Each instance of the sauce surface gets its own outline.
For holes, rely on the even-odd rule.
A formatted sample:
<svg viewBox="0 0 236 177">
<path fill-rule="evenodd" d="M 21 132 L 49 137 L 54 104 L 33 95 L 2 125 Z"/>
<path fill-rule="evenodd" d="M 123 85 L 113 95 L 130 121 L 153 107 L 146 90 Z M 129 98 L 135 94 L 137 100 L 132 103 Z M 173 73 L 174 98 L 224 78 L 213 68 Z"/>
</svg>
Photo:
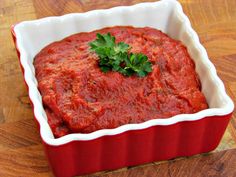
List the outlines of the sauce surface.
<svg viewBox="0 0 236 177">
<path fill-rule="evenodd" d="M 87 33 L 79 33 L 68 37 L 60 41 L 52 43 L 40 51 L 36 56 L 34 62 L 36 77 L 38 81 L 38 87 L 42 95 L 43 103 L 48 119 L 49 124 L 53 132 L 55 137 L 60 137 L 73 132 L 88 133 L 98 130 L 115 128 L 122 125 L 132 123 L 139 123 L 156 118 L 168 118 L 177 114 L 190 113 L 194 113 L 208 108 L 207 102 L 201 90 L 201 85 L 195 70 L 195 66 L 187 51 L 186 47 L 180 42 L 170 38 L 165 34 L 158 30 L 147 27 L 143 28 L 124 27 L 118 26 L 116 27 L 107 28 Z M 102 34 L 110 32 L 116 38 L 116 42 L 125 42 L 133 48 L 129 52 L 138 53 L 142 53 L 148 56 L 149 61 L 151 62 L 153 71 L 145 77 L 139 77 L 135 76 L 127 77 L 117 72 L 113 72 L 103 73 L 98 66 L 98 57 L 95 53 L 90 51 L 88 43 L 95 40 L 97 32 Z"/>
</svg>

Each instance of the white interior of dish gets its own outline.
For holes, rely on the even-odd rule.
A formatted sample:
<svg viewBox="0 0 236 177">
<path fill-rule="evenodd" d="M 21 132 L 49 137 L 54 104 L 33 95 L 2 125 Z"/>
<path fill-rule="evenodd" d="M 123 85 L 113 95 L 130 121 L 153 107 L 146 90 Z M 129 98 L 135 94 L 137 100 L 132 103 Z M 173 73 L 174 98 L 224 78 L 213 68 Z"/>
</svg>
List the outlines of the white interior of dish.
<svg viewBox="0 0 236 177">
<path fill-rule="evenodd" d="M 234 108 L 233 102 L 228 96 L 225 91 L 224 85 L 217 75 L 215 68 L 208 58 L 206 51 L 200 43 L 197 35 L 192 28 L 188 19 L 183 12 L 180 4 L 174 0 L 164 0 L 159 2 L 149 3 L 143 3 L 126 7 L 122 6 L 104 10 L 96 10 L 84 13 L 70 14 L 58 17 L 49 17 L 37 20 L 21 22 L 14 27 L 14 31 L 17 39 L 17 45 L 21 54 L 20 61 L 25 71 L 24 76 L 26 82 L 29 88 L 29 96 L 34 106 L 34 113 L 36 118 L 40 124 L 40 132 L 43 139 L 46 143 L 53 145 L 60 145 L 75 140 L 91 140 L 106 135 L 114 135 L 129 130 L 134 130 L 141 129 L 157 125 L 168 125 L 183 121 L 194 121 L 208 116 L 219 115 L 225 115 L 231 113 Z M 115 129 L 109 129 L 101 130 L 88 134 L 81 134 L 77 133 L 68 135 L 55 139 L 47 122 L 47 118 L 42 103 L 41 96 L 37 88 L 37 81 L 34 74 L 33 58 L 40 50 L 50 43 L 64 38 L 72 34 L 80 32 L 87 32 L 110 26 L 116 26 L 119 25 L 128 25 L 138 27 L 142 27 L 149 26 L 160 30 L 166 33 L 171 37 L 180 40 L 187 46 L 189 53 L 195 62 L 196 66 L 196 70 L 200 78 L 202 85 L 202 90 L 211 109 L 204 110 L 194 114 L 185 114 L 179 115 L 166 119 L 155 119 L 139 124 L 130 124 L 124 125 Z"/>
</svg>

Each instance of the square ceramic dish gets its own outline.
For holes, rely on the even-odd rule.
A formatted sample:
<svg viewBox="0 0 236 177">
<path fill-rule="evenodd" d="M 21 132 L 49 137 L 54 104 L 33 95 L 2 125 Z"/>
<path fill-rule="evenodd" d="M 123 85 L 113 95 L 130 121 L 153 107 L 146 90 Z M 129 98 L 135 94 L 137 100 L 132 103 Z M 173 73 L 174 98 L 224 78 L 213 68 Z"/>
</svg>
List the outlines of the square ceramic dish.
<svg viewBox="0 0 236 177">
<path fill-rule="evenodd" d="M 161 160 L 165 160 L 181 156 L 187 156 L 210 151 L 216 148 L 226 128 L 234 107 L 232 100 L 227 95 L 223 83 L 217 76 L 215 68 L 208 58 L 206 51 L 200 43 L 197 35 L 192 28 L 188 19 L 183 12 L 180 4 L 174 0 L 164 0 L 159 2 L 138 4 L 133 6 L 125 7 L 117 7 L 105 10 L 96 10 L 84 13 L 80 13 L 70 14 L 58 17 L 50 17 L 32 21 L 28 21 L 22 22 L 12 27 L 12 32 L 26 84 L 28 87 L 29 96 L 32 102 L 35 118 L 39 125 L 40 133 L 51 168 L 56 176 L 64 177 L 84 174 L 104 170 L 108 170 Z M 52 42 L 60 40 L 72 34 L 80 32 L 86 32 L 110 26 L 116 26 L 118 25 L 128 25 L 138 27 L 143 27 L 147 26 L 159 29 L 166 33 L 171 37 L 180 40 L 187 48 L 196 65 L 196 70 L 200 78 L 202 86 L 202 90 L 206 98 L 210 108 L 194 114 L 185 114 L 179 115 L 165 119 L 155 119 L 139 124 L 129 124 L 110 130 L 106 129 L 87 134 L 70 134 L 60 138 L 55 139 L 49 126 L 45 112 L 42 103 L 42 99 L 37 87 L 37 82 L 33 62 L 34 56 L 44 47 Z"/>
</svg>

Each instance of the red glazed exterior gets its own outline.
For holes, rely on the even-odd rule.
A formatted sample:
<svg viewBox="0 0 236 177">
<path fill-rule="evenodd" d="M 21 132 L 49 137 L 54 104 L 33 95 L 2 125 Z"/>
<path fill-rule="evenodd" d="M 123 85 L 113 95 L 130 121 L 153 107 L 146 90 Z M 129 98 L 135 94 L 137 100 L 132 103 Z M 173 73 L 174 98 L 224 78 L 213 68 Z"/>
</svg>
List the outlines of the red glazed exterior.
<svg viewBox="0 0 236 177">
<path fill-rule="evenodd" d="M 132 166 L 157 161 L 170 159 L 182 156 L 189 156 L 214 150 L 216 148 L 220 141 L 226 128 L 232 114 L 221 116 L 217 116 L 205 117 L 199 120 L 191 121 L 185 121 L 170 125 L 158 125 L 140 130 L 131 130 L 120 134 L 105 136 L 91 140 L 81 141 L 83 140 L 72 141 L 63 145 L 54 146 L 50 145 L 43 141 L 45 152 L 48 158 L 49 163 L 55 176 L 62 177 L 69 177 L 77 175 L 81 175 L 99 171 L 116 169 L 127 166 Z M 11 30 L 19 59 L 20 59 L 20 53 L 16 44 L 16 39 L 13 26 Z M 21 67 L 23 74 L 24 72 L 23 67 Z M 39 125 L 39 123 L 36 118 L 37 125 Z"/>
<path fill-rule="evenodd" d="M 230 115 L 224 116 L 214 116 L 195 121 L 187 121 L 165 126 L 155 126 L 145 129 L 128 131 L 117 135 L 105 136 L 89 141 L 75 141 L 59 146 L 51 146 L 44 143 L 45 150 L 52 169 L 55 175 L 59 177 L 67 177 L 86 174 L 104 170 L 110 170 L 128 166 L 132 166 L 151 162 L 170 159 L 181 156 L 189 156 L 214 150 L 219 143 L 229 121 Z"/>
</svg>

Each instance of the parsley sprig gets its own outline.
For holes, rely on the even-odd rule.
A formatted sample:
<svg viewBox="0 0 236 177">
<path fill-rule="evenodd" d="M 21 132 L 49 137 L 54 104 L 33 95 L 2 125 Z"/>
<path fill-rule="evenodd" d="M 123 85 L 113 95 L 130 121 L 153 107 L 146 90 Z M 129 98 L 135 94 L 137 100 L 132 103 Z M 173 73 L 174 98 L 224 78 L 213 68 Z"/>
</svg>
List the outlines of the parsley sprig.
<svg viewBox="0 0 236 177">
<path fill-rule="evenodd" d="M 106 72 L 110 71 L 110 70 L 119 72 L 123 74 L 123 75 L 130 76 L 134 74 L 136 74 L 141 77 L 145 77 L 148 73 L 152 71 L 152 67 L 151 62 L 148 61 L 148 57 L 145 55 L 141 53 L 135 54 L 137 53 L 131 53 L 127 52 L 132 48 L 129 45 L 123 42 L 116 43 L 116 40 L 114 36 L 113 36 L 109 33 L 103 35 L 99 33 L 97 33 L 97 38 L 93 41 L 89 43 L 90 49 L 90 50 L 95 51 L 95 52 L 99 57 L 99 66 L 101 70 L 101 71 Z"/>
</svg>

